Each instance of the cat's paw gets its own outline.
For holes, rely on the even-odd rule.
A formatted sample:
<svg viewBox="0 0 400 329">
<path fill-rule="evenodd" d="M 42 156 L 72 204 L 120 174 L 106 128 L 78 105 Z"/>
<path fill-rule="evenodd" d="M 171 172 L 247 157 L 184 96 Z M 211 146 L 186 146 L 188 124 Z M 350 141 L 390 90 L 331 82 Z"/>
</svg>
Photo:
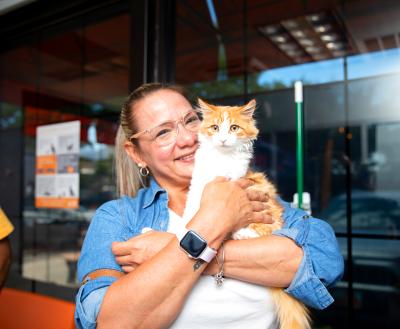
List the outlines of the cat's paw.
<svg viewBox="0 0 400 329">
<path fill-rule="evenodd" d="M 242 228 L 232 234 L 232 238 L 236 240 L 240 240 L 247 239 L 256 238 L 260 236 L 256 231 L 250 228 Z"/>
</svg>

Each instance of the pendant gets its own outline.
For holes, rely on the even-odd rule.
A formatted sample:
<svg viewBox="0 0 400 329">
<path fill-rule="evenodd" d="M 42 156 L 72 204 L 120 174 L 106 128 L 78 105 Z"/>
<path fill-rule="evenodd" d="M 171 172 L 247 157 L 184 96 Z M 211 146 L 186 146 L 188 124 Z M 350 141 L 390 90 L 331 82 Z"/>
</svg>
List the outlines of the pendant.
<svg viewBox="0 0 400 329">
<path fill-rule="evenodd" d="M 215 274 L 214 278 L 215 278 L 216 285 L 220 287 L 221 286 L 222 286 L 224 279 L 224 274 L 222 271 Z"/>
</svg>

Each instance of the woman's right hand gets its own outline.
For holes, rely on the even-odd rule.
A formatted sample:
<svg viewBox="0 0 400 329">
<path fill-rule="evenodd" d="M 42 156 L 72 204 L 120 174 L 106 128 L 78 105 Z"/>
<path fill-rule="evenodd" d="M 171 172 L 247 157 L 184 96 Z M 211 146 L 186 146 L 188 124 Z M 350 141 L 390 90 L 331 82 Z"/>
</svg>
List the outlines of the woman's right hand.
<svg viewBox="0 0 400 329">
<path fill-rule="evenodd" d="M 200 212 L 206 217 L 214 220 L 214 224 L 221 224 L 227 230 L 226 233 L 233 232 L 252 223 L 273 223 L 272 217 L 269 213 L 267 207 L 268 195 L 256 190 L 246 189 L 253 185 L 253 181 L 243 178 L 235 181 L 222 177 L 217 177 L 205 186 L 202 196 L 200 206 Z M 215 222 L 218 219 L 218 223 Z"/>
</svg>

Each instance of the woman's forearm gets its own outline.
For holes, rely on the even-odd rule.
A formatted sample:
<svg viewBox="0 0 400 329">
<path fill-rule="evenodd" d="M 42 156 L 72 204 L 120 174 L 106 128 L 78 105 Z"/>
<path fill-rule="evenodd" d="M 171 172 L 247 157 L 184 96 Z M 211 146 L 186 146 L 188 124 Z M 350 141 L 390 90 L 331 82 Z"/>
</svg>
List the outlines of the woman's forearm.
<svg viewBox="0 0 400 329">
<path fill-rule="evenodd" d="M 203 261 L 193 260 L 180 248 L 178 241 L 175 237 L 156 255 L 139 266 L 133 271 L 122 277 L 108 288 L 99 312 L 98 323 L 98 328 L 142 328 L 151 329 L 168 327 L 178 315 L 188 294 L 206 267 Z M 212 247 L 218 248 L 227 232 L 223 228 L 222 224 L 219 230 L 216 226 L 206 225 L 198 214 L 196 220 L 192 220 L 187 227 L 193 229 L 204 237 Z"/>
<path fill-rule="evenodd" d="M 225 259 L 224 270 L 225 276 L 236 279 L 265 286 L 276 287 L 288 287 L 293 279 L 300 264 L 303 254 L 302 249 L 298 246 L 289 238 L 272 235 L 253 239 L 241 240 L 229 240 L 225 242 Z M 217 264 L 213 263 L 206 271 L 207 274 L 215 274 L 218 268 Z"/>
<path fill-rule="evenodd" d="M 159 253 L 155 257 L 141 265 L 137 269 L 121 278 L 109 287 L 102 304 L 98 318 L 98 328 L 165 328 L 175 319 L 181 308 L 187 294 L 198 278 L 202 271 L 204 264 L 196 271 L 193 267 L 195 261 L 188 258 L 183 251 L 179 249 L 178 242 L 174 239 Z"/>
</svg>

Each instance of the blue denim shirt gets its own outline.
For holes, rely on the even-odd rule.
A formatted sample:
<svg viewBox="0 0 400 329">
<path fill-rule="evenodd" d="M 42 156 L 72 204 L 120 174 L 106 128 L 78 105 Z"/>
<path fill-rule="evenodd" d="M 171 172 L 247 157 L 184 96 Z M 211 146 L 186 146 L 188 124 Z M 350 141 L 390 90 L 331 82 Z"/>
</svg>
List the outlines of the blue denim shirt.
<svg viewBox="0 0 400 329">
<path fill-rule="evenodd" d="M 115 241 L 125 241 L 141 233 L 143 227 L 150 227 L 156 230 L 167 231 L 169 219 L 168 206 L 168 194 L 153 179 L 149 187 L 140 189 L 135 198 L 125 197 L 104 203 L 96 212 L 87 232 L 78 263 L 78 277 L 80 281 L 90 272 L 100 269 L 111 269 L 123 271 L 116 262 L 111 250 L 111 243 Z M 324 221 L 308 216 L 303 210 L 291 208 L 289 203 L 281 201 L 285 209 L 284 214 L 284 227 L 273 234 L 290 238 L 303 249 L 304 254 L 298 270 L 292 282 L 286 291 L 290 294 L 313 308 L 322 309 L 330 305 L 334 300 L 326 288 L 340 279 L 343 273 L 344 264 L 333 229 Z M 79 288 L 76 298 L 75 321 L 78 328 L 95 328 L 97 316 L 106 290 L 116 279 L 112 277 L 101 277 L 93 280 L 89 280 Z"/>
</svg>

